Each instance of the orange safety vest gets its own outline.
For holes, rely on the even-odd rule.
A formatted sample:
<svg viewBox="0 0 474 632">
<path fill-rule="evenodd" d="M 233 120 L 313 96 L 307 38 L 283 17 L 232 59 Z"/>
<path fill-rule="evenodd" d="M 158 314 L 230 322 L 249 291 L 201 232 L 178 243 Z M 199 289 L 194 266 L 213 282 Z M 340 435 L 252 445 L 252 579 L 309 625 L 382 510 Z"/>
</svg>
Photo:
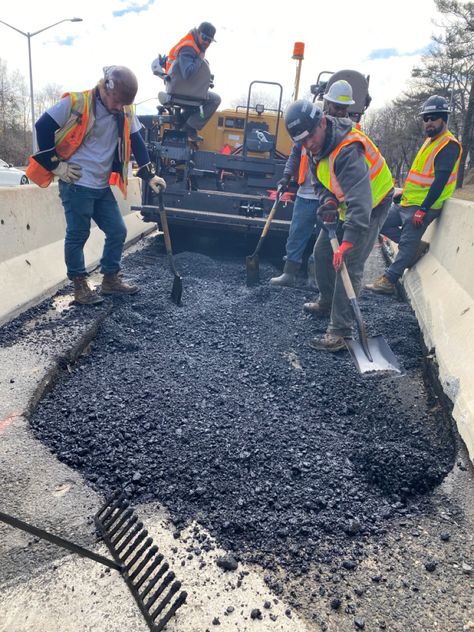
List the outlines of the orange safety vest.
<svg viewBox="0 0 474 632">
<path fill-rule="evenodd" d="M 55 131 L 55 152 L 60 159 L 67 160 L 74 154 L 92 128 L 95 122 L 94 101 L 96 88 L 82 92 L 65 93 L 62 98 L 69 96 L 71 100 L 69 117 L 63 127 Z M 118 147 L 120 165 L 120 172 L 112 172 L 109 179 L 109 184 L 118 186 L 125 198 L 127 197 L 128 171 L 128 165 L 131 153 L 130 130 L 130 122 L 133 115 L 133 110 L 131 106 L 124 106 L 124 124 L 121 136 L 121 141 Z M 40 187 L 45 188 L 54 180 L 54 174 L 39 164 L 33 155 L 29 157 L 29 162 L 26 172 L 27 176 Z"/>
<path fill-rule="evenodd" d="M 172 64 L 177 57 L 180 51 L 184 47 L 190 47 L 194 49 L 198 55 L 202 52 L 196 43 L 192 31 L 190 31 L 171 49 L 168 55 L 166 63 L 165 72 L 169 73 Z"/>
<path fill-rule="evenodd" d="M 301 156 L 299 165 L 298 180 L 297 179 L 298 185 L 303 184 L 306 178 L 306 175 L 309 164 L 308 156 L 304 147 L 303 147 L 301 151 Z"/>
</svg>

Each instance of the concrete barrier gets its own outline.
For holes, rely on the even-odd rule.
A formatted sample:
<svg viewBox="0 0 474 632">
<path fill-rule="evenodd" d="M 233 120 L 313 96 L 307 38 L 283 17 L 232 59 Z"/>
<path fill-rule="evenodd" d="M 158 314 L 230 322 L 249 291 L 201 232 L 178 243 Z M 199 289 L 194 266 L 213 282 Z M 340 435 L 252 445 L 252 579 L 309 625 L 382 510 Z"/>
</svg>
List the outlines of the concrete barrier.
<svg viewBox="0 0 474 632">
<path fill-rule="evenodd" d="M 58 187 L 56 183 L 44 189 L 32 185 L 0 188 L 0 325 L 31 306 L 52 295 L 67 281 L 63 250 L 64 246 L 65 221 L 63 208 L 58 196 Z M 132 177 L 129 182 L 128 199 L 124 201 L 119 191 L 116 196 L 127 226 L 127 243 L 134 241 L 142 235 L 154 229 L 153 224 L 144 224 L 139 213 L 130 211 L 130 205 L 140 204 L 140 180 Z M 86 265 L 89 270 L 97 265 L 102 254 L 104 235 L 95 224 L 85 248 Z"/>
<path fill-rule="evenodd" d="M 423 238 L 430 242 L 429 252 L 410 270 L 405 273 L 403 283 L 421 328 L 427 348 L 434 353 L 439 369 L 439 378 L 444 391 L 453 403 L 453 416 L 469 452 L 470 458 L 474 458 L 474 203 L 452 198 L 447 203 L 439 220 L 430 227 Z"/>
</svg>

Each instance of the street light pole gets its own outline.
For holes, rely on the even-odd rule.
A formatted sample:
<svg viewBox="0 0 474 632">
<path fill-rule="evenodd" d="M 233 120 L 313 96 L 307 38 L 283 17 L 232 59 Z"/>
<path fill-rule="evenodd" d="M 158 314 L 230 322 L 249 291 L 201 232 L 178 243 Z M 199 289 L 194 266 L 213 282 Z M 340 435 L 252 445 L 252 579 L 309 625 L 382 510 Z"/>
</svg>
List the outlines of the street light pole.
<svg viewBox="0 0 474 632">
<path fill-rule="evenodd" d="M 55 26 L 64 22 L 81 22 L 82 18 L 75 17 L 70 19 L 64 19 L 52 24 L 32 33 L 23 31 L 9 24 L 2 20 L 0 22 L 1 23 L 10 28 L 27 37 L 28 43 L 29 74 L 31 110 L 31 115 L 32 119 L 31 123 L 32 127 L 32 149 L 34 154 L 37 149 L 35 125 L 34 95 L 33 86 L 32 62 L 31 47 L 31 38 L 36 35 Z"/>
</svg>

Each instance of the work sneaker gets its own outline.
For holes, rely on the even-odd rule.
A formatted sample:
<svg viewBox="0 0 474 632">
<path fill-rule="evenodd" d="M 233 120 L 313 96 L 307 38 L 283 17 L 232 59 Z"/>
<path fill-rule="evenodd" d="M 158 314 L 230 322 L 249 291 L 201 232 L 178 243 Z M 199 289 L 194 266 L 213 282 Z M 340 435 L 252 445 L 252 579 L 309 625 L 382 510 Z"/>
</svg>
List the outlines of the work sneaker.
<svg viewBox="0 0 474 632">
<path fill-rule="evenodd" d="M 319 301 L 304 303 L 303 308 L 305 312 L 317 317 L 322 318 L 329 316 L 331 311 L 331 307 L 329 305 L 323 304 Z"/>
<path fill-rule="evenodd" d="M 316 350 L 320 350 L 332 352 L 336 352 L 347 348 L 343 336 L 327 333 L 322 336 L 313 338 L 309 341 L 309 345 Z"/>
<path fill-rule="evenodd" d="M 396 288 L 395 284 L 390 281 L 385 275 L 380 275 L 373 283 L 365 285 L 365 288 L 376 293 L 383 294 L 391 295 L 396 292 Z"/>
<path fill-rule="evenodd" d="M 123 281 L 118 272 L 113 274 L 104 274 L 102 283 L 101 288 L 101 293 L 107 295 L 132 295 L 138 292 L 139 290 L 138 286 L 127 283 Z"/>
</svg>

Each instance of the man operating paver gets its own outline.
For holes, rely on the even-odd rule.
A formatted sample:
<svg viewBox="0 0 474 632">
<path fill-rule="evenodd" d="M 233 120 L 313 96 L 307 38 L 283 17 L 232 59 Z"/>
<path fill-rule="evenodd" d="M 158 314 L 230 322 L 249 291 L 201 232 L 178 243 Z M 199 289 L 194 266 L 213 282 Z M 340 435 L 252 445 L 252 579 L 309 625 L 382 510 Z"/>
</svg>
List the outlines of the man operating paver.
<svg viewBox="0 0 474 632">
<path fill-rule="evenodd" d="M 448 101 L 441 96 L 433 95 L 425 102 L 421 111 L 425 131 L 427 138 L 415 158 L 406 179 L 399 204 L 393 204 L 382 228 L 381 233 L 398 244 L 398 252 L 393 262 L 380 277 L 365 287 L 374 292 L 384 294 L 394 294 L 396 287 L 396 283 L 401 277 L 405 269 L 411 266 L 425 253 L 429 245 L 422 241 L 422 237 L 427 227 L 440 216 L 445 201 L 452 196 L 456 186 L 458 170 L 462 151 L 460 143 L 447 128 L 448 115 L 450 111 Z"/>
<path fill-rule="evenodd" d="M 290 105 L 285 114 L 286 127 L 294 142 L 300 142 L 310 154 L 314 164 L 314 171 L 316 179 L 315 189 L 320 202 L 318 213 L 324 222 L 334 223 L 340 218 L 344 222 L 342 240 L 337 252 L 333 254 L 328 233 L 321 230 L 314 250 L 316 278 L 320 293 L 319 299 L 312 313 L 322 317 L 329 316 L 329 324 L 324 335 L 311 340 L 310 345 L 317 350 L 338 351 L 345 348 L 344 337 L 352 337 L 354 321 L 351 306 L 346 294 L 339 271 L 345 261 L 356 295 L 360 290 L 365 262 L 370 253 L 388 212 L 393 192 L 392 176 L 383 156 L 368 136 L 354 128 L 349 119 L 338 119 L 324 114 L 316 104 L 300 99 Z"/>
</svg>

